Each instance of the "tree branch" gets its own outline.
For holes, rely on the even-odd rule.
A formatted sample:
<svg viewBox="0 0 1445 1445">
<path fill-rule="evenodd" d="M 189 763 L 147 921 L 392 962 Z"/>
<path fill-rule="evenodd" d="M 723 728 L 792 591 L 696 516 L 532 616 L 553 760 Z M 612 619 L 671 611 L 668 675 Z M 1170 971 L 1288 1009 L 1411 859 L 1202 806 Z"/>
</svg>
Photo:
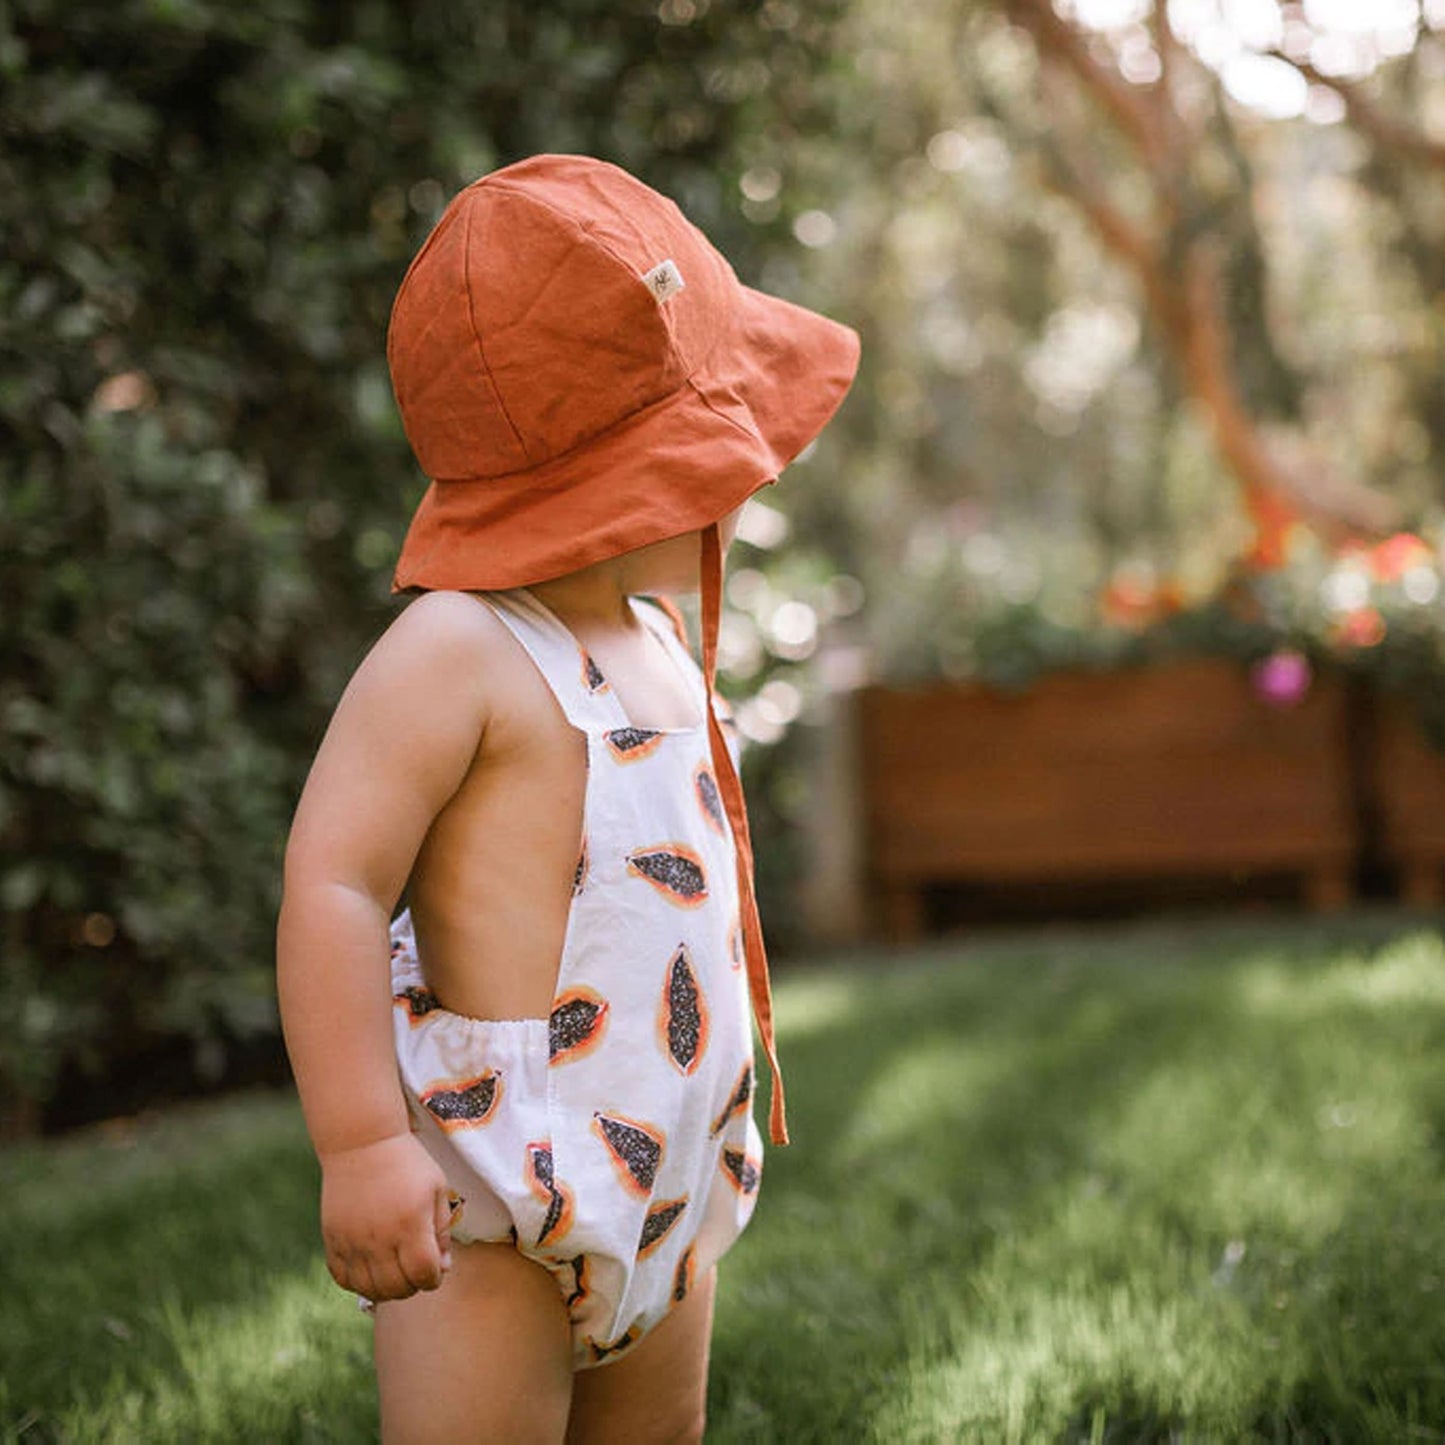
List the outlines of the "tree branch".
<svg viewBox="0 0 1445 1445">
<path fill-rule="evenodd" d="M 1181 322 L 1158 247 L 1145 228 L 1130 218 L 1109 198 L 1101 175 L 1082 149 L 1066 142 L 1062 130 L 1046 150 L 1045 184 L 1084 213 L 1102 244 L 1134 273 L 1145 291 L 1147 304 L 1159 323 L 1169 330 L 1176 330 Z"/>
<path fill-rule="evenodd" d="M 1178 59 L 1177 42 L 1167 16 L 1167 0 L 1155 0 L 1149 19 L 1150 31 L 1161 68 L 1159 80 L 1153 89 L 1156 102 L 1156 117 L 1163 130 L 1167 150 L 1172 151 L 1180 129 L 1181 115 L 1175 103 L 1176 96 L 1174 80 Z"/>
<path fill-rule="evenodd" d="M 1138 89 L 1129 85 L 1117 73 L 1102 64 L 1091 51 L 1086 37 L 1078 28 L 1059 17 L 1048 0 L 1005 0 L 1005 9 L 1011 19 L 1034 36 L 1041 49 L 1063 63 L 1103 105 L 1117 125 L 1140 152 L 1150 170 L 1163 177 L 1171 169 L 1167 141 L 1158 124 L 1152 105 L 1144 102 Z"/>
<path fill-rule="evenodd" d="M 1275 428 L 1267 432 L 1248 411 L 1239 392 L 1230 353 L 1216 256 L 1211 248 L 1200 244 L 1193 249 L 1182 284 L 1189 319 L 1180 356 L 1192 392 L 1206 406 L 1220 451 L 1245 488 L 1246 504 L 1257 519 L 1273 517 L 1277 510 L 1269 499 L 1283 494 L 1296 504 L 1312 525 L 1338 531 L 1340 525 L 1375 533 L 1393 530 L 1400 526 L 1400 506 L 1393 500 L 1344 476 L 1295 432 Z"/>
<path fill-rule="evenodd" d="M 1438 169 L 1445 170 L 1445 144 L 1434 139 L 1415 127 L 1386 114 L 1358 85 L 1344 78 L 1323 73 L 1307 60 L 1294 57 L 1277 48 L 1263 53 L 1286 62 L 1313 83 L 1327 87 L 1340 96 L 1353 123 L 1384 148 Z"/>
</svg>

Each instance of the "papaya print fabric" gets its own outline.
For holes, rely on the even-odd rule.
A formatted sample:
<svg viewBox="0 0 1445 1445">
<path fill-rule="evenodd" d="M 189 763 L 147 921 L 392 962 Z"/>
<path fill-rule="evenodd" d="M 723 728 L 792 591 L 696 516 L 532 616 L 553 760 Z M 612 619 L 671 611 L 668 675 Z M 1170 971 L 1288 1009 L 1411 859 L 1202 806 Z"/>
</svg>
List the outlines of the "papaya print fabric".
<svg viewBox="0 0 1445 1445">
<path fill-rule="evenodd" d="M 762 1170 L 762 1144 L 752 1116 L 754 1076 L 747 980 L 737 961 L 738 895 L 733 840 L 718 800 L 705 721 L 706 693 L 700 671 L 662 609 L 636 598 L 631 605 L 681 671 L 703 722 L 683 729 L 634 727 L 602 672 L 559 619 L 526 589 L 472 595 L 494 610 L 536 664 L 570 723 L 587 737 L 587 784 L 572 901 L 550 1016 L 546 1019 L 478 1020 L 446 1011 L 429 989 L 407 910 L 391 926 L 396 1051 L 415 1129 L 464 1202 L 452 1230 L 458 1242 L 509 1240 L 553 1275 L 570 1313 L 576 1369 L 617 1360 L 686 1297 L 693 1281 L 730 1247 L 752 1214 Z"/>
</svg>

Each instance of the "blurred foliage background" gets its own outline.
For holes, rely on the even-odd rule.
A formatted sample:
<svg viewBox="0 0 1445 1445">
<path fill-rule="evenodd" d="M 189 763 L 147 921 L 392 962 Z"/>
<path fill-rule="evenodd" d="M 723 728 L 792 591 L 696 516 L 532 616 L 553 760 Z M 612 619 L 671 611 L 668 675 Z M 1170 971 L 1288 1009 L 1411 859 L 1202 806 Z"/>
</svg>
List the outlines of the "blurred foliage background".
<svg viewBox="0 0 1445 1445">
<path fill-rule="evenodd" d="M 981 677 L 1015 686 L 1056 665 L 1116 665 L 1191 647 L 1258 656 L 1285 646 L 1440 697 L 1441 462 L 1445 454 L 1445 5 L 1309 3 L 1117 0 L 925 0 L 904 9 L 874 0 L 569 0 L 555 4 L 284 0 L 10 0 L 0 11 L 0 680 L 0 1114 L 13 1131 L 88 1113 L 100 1086 L 174 1065 L 192 1085 L 232 1077 L 250 1049 L 275 1058 L 270 955 L 284 834 L 310 758 L 345 679 L 400 604 L 388 590 L 400 533 L 424 487 L 395 418 L 382 352 L 387 313 L 405 264 L 453 192 L 486 170 L 535 151 L 584 151 L 617 161 L 676 198 L 752 282 L 850 321 L 865 337 L 860 381 L 836 423 L 749 516 L 730 582 L 723 680 L 740 703 L 769 920 L 786 945 L 812 734 L 863 678 Z"/>
</svg>

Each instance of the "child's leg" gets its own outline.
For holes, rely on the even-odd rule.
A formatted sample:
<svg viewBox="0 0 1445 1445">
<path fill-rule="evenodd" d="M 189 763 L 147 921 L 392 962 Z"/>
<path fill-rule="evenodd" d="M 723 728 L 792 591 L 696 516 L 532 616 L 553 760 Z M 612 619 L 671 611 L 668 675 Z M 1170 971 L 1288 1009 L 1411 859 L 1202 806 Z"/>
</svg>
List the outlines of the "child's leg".
<svg viewBox="0 0 1445 1445">
<path fill-rule="evenodd" d="M 384 1445 L 456 1445 L 472 1441 L 515 1441 L 522 1445 L 555 1445 L 564 1438 L 572 1388 L 570 1323 L 554 1278 L 507 1244 L 452 1244 L 453 1265 L 440 1289 L 376 1306 L 374 1344 Z"/>
<path fill-rule="evenodd" d="M 566 1438 L 569 1445 L 683 1445 L 703 1439 L 716 1270 L 714 1266 L 698 1279 L 687 1299 L 624 1357 L 611 1364 L 577 1373 L 573 1390 L 572 1412 Z"/>
</svg>

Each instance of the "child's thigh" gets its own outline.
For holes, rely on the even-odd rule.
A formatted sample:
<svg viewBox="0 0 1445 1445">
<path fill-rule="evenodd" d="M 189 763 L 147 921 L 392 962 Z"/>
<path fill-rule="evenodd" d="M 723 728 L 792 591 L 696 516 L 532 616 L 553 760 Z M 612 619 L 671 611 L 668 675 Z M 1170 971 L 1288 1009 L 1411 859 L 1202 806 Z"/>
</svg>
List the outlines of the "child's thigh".
<svg viewBox="0 0 1445 1445">
<path fill-rule="evenodd" d="M 708 1366 L 716 1276 L 715 1266 L 698 1279 L 687 1299 L 624 1357 L 611 1364 L 577 1373 L 573 1390 L 572 1413 L 567 1432 L 567 1445 L 653 1445 L 653 1441 L 674 1444 L 702 1440 L 705 1419 Z"/>
<path fill-rule="evenodd" d="M 452 1245 L 453 1265 L 440 1289 L 377 1305 L 374 1342 L 384 1445 L 458 1445 L 462 1442 L 500 1440 L 553 1445 L 564 1438 L 572 1388 L 570 1324 L 558 1287 L 547 1272 L 506 1244 Z"/>
</svg>

